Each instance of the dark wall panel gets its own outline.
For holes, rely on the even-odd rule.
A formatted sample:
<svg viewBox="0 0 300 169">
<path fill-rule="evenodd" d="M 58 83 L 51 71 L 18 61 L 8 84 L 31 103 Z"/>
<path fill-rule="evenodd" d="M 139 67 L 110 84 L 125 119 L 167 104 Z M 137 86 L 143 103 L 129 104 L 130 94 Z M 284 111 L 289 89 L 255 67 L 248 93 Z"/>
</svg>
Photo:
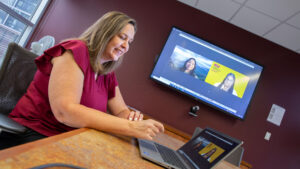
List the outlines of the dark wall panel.
<svg viewBox="0 0 300 169">
<path fill-rule="evenodd" d="M 300 122 L 299 107 L 300 93 L 299 86 L 300 82 L 298 66 L 300 58 L 298 54 L 232 25 L 174 0 L 155 0 L 149 1 L 129 0 L 125 1 L 119 0 L 112 0 L 108 1 L 102 0 L 54 0 L 34 33 L 31 41 L 35 41 L 46 35 L 51 35 L 55 37 L 57 42 L 70 37 L 75 37 L 101 16 L 108 11 L 117 10 L 127 13 L 138 21 L 138 32 L 132 45 L 122 65 L 116 72 L 123 95 L 128 104 L 159 120 L 183 131 L 191 134 L 196 126 L 204 127 L 209 126 L 245 141 L 245 152 L 244 159 L 256 168 L 298 168 L 300 159 Z M 242 56 L 264 66 L 263 73 L 244 121 L 237 120 L 225 114 L 153 82 L 149 77 L 154 64 L 155 59 L 161 50 L 170 30 L 173 25 L 209 41 L 232 52 Z M 268 114 L 273 102 L 287 109 L 280 128 L 266 121 Z M 191 117 L 187 113 L 192 105 L 197 105 L 201 107 L 198 117 Z M 270 142 L 263 139 L 267 130 L 272 133 Z"/>
</svg>

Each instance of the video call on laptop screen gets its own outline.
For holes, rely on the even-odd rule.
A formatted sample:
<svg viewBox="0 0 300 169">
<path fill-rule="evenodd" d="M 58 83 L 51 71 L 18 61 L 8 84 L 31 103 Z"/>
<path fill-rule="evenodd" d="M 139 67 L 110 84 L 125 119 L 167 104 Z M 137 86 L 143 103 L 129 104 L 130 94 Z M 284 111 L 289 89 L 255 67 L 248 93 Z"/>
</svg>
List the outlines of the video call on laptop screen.
<svg viewBox="0 0 300 169">
<path fill-rule="evenodd" d="M 222 136 L 218 134 L 213 131 L 205 129 L 204 131 L 200 133 L 186 144 L 178 150 L 186 154 L 185 158 L 186 157 L 190 158 L 189 162 L 190 161 L 194 162 L 196 166 L 201 166 L 205 165 L 205 168 L 209 168 L 212 166 L 225 156 L 240 144 L 240 141 L 237 141 L 231 140 Z"/>
<path fill-rule="evenodd" d="M 150 76 L 154 80 L 169 87 L 194 98 L 228 114 L 240 119 L 244 119 L 249 104 L 263 68 L 259 65 L 210 43 L 193 35 L 192 35 L 177 28 L 173 27 Z"/>
</svg>

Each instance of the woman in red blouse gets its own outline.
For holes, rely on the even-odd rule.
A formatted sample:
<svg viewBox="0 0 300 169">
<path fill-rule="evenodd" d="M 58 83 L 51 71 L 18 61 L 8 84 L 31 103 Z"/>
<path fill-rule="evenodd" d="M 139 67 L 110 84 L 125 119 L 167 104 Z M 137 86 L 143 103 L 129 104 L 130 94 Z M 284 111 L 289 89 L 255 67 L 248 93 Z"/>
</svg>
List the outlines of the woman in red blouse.
<svg viewBox="0 0 300 169">
<path fill-rule="evenodd" d="M 35 60 L 38 69 L 25 95 L 21 98 L 9 117 L 28 128 L 28 131 L 22 135 L 16 135 L 8 133 L 0 134 L 0 149 L 11 146 L 58 134 L 78 128 L 86 127 L 98 130 L 140 138 L 152 140 L 159 132 L 163 132 L 164 128 L 162 124 L 152 119 L 143 120 L 143 115 L 139 112 L 131 112 L 126 105 L 122 97 L 114 71 L 120 63 L 134 38 L 136 31 L 136 21 L 128 16 L 120 12 L 108 12 L 92 25 L 81 35 L 76 39 L 67 40 L 47 50 Z"/>
</svg>

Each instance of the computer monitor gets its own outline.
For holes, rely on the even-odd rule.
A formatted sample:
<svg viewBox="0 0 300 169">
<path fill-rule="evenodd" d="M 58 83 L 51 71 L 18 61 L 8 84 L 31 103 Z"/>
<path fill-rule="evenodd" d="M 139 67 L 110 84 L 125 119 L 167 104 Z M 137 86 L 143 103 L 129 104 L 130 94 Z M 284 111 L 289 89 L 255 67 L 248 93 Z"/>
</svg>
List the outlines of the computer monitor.
<svg viewBox="0 0 300 169">
<path fill-rule="evenodd" d="M 235 117 L 239 119 L 244 119 L 250 102 L 262 72 L 263 67 L 255 63 L 236 54 L 230 52 L 182 30 L 178 28 L 173 27 L 151 73 L 150 78 L 158 82 L 195 99 Z"/>
</svg>

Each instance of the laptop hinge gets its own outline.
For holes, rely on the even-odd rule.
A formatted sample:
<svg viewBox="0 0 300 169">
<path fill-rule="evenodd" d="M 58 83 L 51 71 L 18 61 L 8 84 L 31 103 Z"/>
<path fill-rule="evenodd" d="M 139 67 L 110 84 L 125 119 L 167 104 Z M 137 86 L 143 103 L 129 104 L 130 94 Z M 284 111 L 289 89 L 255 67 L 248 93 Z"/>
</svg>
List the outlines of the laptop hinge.
<svg viewBox="0 0 300 169">
<path fill-rule="evenodd" d="M 192 164 L 188 166 L 193 166 L 193 168 L 199 169 L 199 167 L 190 159 L 188 155 L 187 156 L 185 152 L 181 150 L 177 150 L 177 152 L 182 156 L 180 157 L 184 157 L 182 159 L 187 163 Z"/>
</svg>

